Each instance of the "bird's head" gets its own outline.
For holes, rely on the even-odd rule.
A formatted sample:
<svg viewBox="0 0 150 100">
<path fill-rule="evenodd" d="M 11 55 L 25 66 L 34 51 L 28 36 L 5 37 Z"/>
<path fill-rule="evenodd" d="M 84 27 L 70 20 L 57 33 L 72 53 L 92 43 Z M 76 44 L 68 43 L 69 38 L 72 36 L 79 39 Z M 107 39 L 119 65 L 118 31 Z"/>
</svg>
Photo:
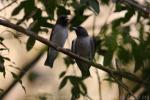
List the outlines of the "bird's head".
<svg viewBox="0 0 150 100">
<path fill-rule="evenodd" d="M 78 27 L 74 27 L 71 29 L 75 30 L 77 37 L 84 37 L 88 36 L 88 33 L 85 28 L 84 28 L 80 26 L 76 26 Z"/>
<path fill-rule="evenodd" d="M 62 15 L 60 16 L 59 16 L 56 23 L 59 24 L 64 25 L 62 26 L 67 26 L 68 25 L 68 21 L 69 19 L 67 15 Z"/>
</svg>

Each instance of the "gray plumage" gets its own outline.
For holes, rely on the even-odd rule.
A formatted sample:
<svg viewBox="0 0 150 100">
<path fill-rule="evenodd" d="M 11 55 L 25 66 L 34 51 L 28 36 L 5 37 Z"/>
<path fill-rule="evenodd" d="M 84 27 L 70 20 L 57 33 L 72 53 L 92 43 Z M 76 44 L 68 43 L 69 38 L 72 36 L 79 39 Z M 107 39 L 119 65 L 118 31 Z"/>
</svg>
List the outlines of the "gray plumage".
<svg viewBox="0 0 150 100">
<path fill-rule="evenodd" d="M 79 26 L 77 27 L 74 28 L 74 29 L 76 32 L 77 37 L 74 41 L 73 39 L 72 46 L 72 52 L 76 53 L 78 55 L 86 58 L 90 60 L 93 60 L 95 52 L 95 48 L 93 38 L 90 37 L 87 32 L 83 27 Z M 90 74 L 89 70 L 91 65 L 88 64 L 80 60 L 76 59 L 76 62 L 82 74 L 82 77 L 85 78 L 89 77 L 90 75 Z"/>
<path fill-rule="evenodd" d="M 52 30 L 50 38 L 50 41 L 60 47 L 63 47 L 68 36 L 68 25 L 67 27 L 68 22 L 66 21 L 68 21 L 67 16 L 63 15 L 61 16 L 60 16 L 56 22 L 55 26 L 54 27 Z M 58 54 L 58 53 L 59 52 L 54 49 L 50 47 L 48 49 L 47 57 L 45 63 L 46 66 L 53 67 L 54 60 L 55 60 Z"/>
</svg>

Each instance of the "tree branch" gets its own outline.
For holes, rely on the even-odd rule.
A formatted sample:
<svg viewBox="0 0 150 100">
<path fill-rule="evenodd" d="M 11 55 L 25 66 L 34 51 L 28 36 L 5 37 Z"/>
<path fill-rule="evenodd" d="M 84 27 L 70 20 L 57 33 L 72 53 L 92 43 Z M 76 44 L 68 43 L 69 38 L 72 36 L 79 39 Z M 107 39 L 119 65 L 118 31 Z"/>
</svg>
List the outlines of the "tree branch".
<svg viewBox="0 0 150 100">
<path fill-rule="evenodd" d="M 135 82 L 140 83 L 138 84 L 150 85 L 150 83 L 143 80 L 132 74 L 128 72 L 122 71 L 116 71 L 107 67 L 105 67 L 100 64 L 94 63 L 96 62 L 90 61 L 88 60 L 83 57 L 79 56 L 74 53 L 73 53 L 70 51 L 60 47 L 57 47 L 55 44 L 40 36 L 39 36 L 33 32 L 25 29 L 22 27 L 14 24 L 7 21 L 3 20 L 0 19 L 0 25 L 2 25 L 13 29 L 19 32 L 25 33 L 24 34 L 29 36 L 45 44 L 46 45 L 51 47 L 58 51 L 63 53 L 75 59 L 78 59 L 88 64 L 93 66 L 94 67 L 102 70 L 106 72 L 111 75 L 118 76 L 122 77 Z"/>
<path fill-rule="evenodd" d="M 17 0 L 16 0 L 12 1 L 12 2 L 1 9 L 0 8 L 0 12 L 7 8 L 13 4 L 17 2 Z"/>
<path fill-rule="evenodd" d="M 130 5 L 135 7 L 144 12 L 145 13 L 150 14 L 150 8 L 144 6 L 139 4 L 132 0 L 122 0 L 122 1 L 126 6 L 126 4 L 130 4 Z"/>
<path fill-rule="evenodd" d="M 22 77 L 32 68 L 33 68 L 33 67 L 37 61 L 41 58 L 44 53 L 44 52 L 42 49 L 39 54 L 30 62 L 26 65 L 25 65 L 21 71 L 18 76 L 18 79 L 15 79 L 4 92 L 3 91 L 1 95 L 0 93 L 0 100 L 4 100 L 3 99 L 10 91 L 10 89 L 11 91 L 13 87 L 17 84 L 19 80 L 21 80 Z"/>
</svg>

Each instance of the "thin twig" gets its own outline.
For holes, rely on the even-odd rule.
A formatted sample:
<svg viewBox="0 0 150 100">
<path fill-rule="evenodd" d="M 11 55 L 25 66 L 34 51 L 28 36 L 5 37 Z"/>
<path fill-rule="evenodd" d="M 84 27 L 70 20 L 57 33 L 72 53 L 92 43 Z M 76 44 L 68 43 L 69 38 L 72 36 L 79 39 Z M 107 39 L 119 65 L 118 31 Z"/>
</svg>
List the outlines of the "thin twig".
<svg viewBox="0 0 150 100">
<path fill-rule="evenodd" d="M 100 77 L 98 71 L 98 69 L 96 69 L 96 73 L 98 82 L 99 96 L 99 100 L 102 100 L 102 96 L 101 87 L 101 82 Z"/>
<path fill-rule="evenodd" d="M 119 100 L 122 100 L 123 96 L 123 91 L 120 85 L 118 83 L 119 93 Z M 121 71 L 119 66 L 118 61 L 119 60 L 115 59 L 115 63 L 116 65 L 117 71 Z M 123 83 L 122 78 L 123 77 L 118 77 L 118 80 Z"/>
<path fill-rule="evenodd" d="M 122 82 L 112 74 L 111 75 L 119 85 L 129 93 L 131 93 L 129 94 L 135 98 L 135 100 L 138 100 L 134 95 L 132 92 L 133 91 L 130 91 L 128 87 Z M 122 100 L 122 99 L 121 98 L 121 100 Z M 124 100 L 124 99 L 123 98 L 123 100 Z"/>
<path fill-rule="evenodd" d="M 32 68 L 33 68 L 37 61 L 41 58 L 44 53 L 44 52 L 42 49 L 41 52 L 29 63 L 25 66 L 23 68 L 20 72 L 18 76 L 18 79 L 15 79 L 5 91 L 1 93 L 3 94 L 0 95 L 0 100 L 4 100 L 3 99 L 13 88 L 18 82 L 20 80 L 21 80 L 22 77 Z"/>
<path fill-rule="evenodd" d="M 13 29 L 19 32 L 23 33 L 28 36 L 30 36 L 44 44 L 53 48 L 58 51 L 63 53 L 75 59 L 81 60 L 82 61 L 94 67 L 102 70 L 106 72 L 111 75 L 112 73 L 115 76 L 119 76 L 135 82 L 136 82 L 140 84 L 150 85 L 150 82 L 144 81 L 146 80 L 141 79 L 133 74 L 128 72 L 124 71 L 119 72 L 113 69 L 103 66 L 102 65 L 89 60 L 85 58 L 75 54 L 75 53 L 72 52 L 63 48 L 59 47 L 55 44 L 40 36 L 39 36 L 35 33 L 31 31 L 27 30 L 20 26 L 14 24 L 7 21 L 3 20 L 0 19 L 0 25 L 2 25 Z"/>
<path fill-rule="evenodd" d="M 0 12 L 7 8 L 13 4 L 17 2 L 17 0 L 16 0 L 12 1 L 12 2 L 1 9 L 0 8 Z"/>
<path fill-rule="evenodd" d="M 101 82 L 100 77 L 98 71 L 98 69 L 96 69 L 96 73 L 98 82 L 98 88 L 99 94 L 98 92 L 99 96 L 99 100 L 102 100 L 101 87 Z M 96 24 L 95 26 L 96 20 L 96 16 L 94 16 L 93 21 L 92 34 L 93 32 L 92 36 L 94 37 L 95 35 L 95 31 L 94 33 L 95 29 Z M 93 60 L 96 61 L 96 59 Z M 98 55 L 98 57 L 97 60 L 99 57 Z"/>
<path fill-rule="evenodd" d="M 144 6 L 139 4 L 136 2 L 132 0 L 122 0 L 122 3 L 126 4 L 124 5 L 130 4 L 130 5 L 135 7 L 144 12 L 145 13 L 150 14 L 150 8 Z"/>
</svg>

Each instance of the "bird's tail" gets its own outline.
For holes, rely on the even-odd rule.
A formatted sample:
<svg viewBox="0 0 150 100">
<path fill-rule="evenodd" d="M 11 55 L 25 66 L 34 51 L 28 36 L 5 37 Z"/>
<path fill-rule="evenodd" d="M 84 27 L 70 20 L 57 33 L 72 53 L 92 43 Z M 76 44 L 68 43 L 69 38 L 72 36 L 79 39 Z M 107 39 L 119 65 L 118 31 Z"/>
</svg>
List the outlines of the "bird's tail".
<svg viewBox="0 0 150 100">
<path fill-rule="evenodd" d="M 53 49 L 49 50 L 48 49 L 47 57 L 45 63 L 43 64 L 52 68 L 53 66 L 54 61 L 57 56 L 57 51 Z"/>
<path fill-rule="evenodd" d="M 91 76 L 89 69 L 90 69 L 90 65 L 87 64 L 81 61 L 77 60 L 76 61 L 76 62 L 81 72 L 83 80 L 84 79 L 85 79 Z"/>
</svg>

